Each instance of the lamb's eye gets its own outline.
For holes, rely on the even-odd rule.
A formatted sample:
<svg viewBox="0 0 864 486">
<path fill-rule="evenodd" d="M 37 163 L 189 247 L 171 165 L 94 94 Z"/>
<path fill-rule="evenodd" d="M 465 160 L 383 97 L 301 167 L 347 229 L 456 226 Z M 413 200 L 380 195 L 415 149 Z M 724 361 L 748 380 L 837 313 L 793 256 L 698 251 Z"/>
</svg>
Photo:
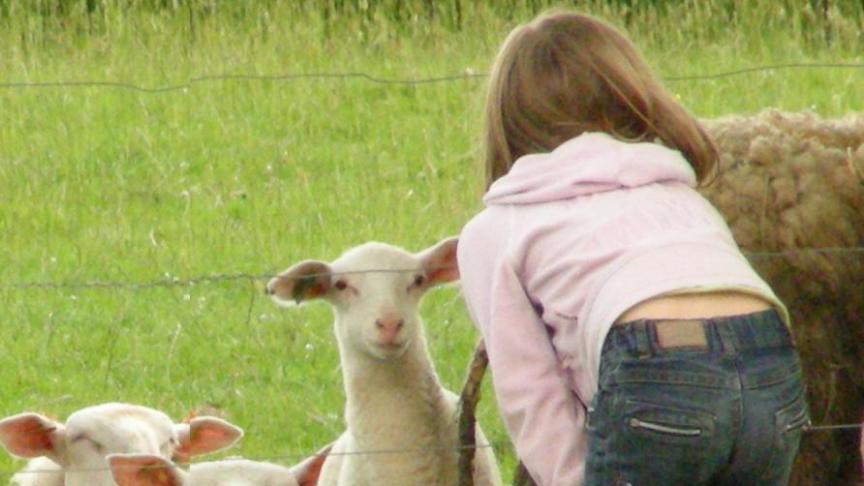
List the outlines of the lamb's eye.
<svg viewBox="0 0 864 486">
<path fill-rule="evenodd" d="M 348 286 L 347 282 L 343 280 L 339 280 L 334 283 L 334 288 L 335 288 L 340 291 L 345 290 Z"/>
<path fill-rule="evenodd" d="M 425 276 L 421 275 L 416 275 L 414 279 L 413 284 L 415 287 L 419 287 L 423 285 L 426 281 Z"/>
</svg>

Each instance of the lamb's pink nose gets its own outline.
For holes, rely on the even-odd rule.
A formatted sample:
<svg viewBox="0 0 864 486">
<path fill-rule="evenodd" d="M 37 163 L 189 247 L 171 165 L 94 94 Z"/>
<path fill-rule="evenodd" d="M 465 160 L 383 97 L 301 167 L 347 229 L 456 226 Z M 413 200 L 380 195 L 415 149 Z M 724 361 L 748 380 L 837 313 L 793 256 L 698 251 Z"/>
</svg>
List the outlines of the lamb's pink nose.
<svg viewBox="0 0 864 486">
<path fill-rule="evenodd" d="M 380 340 L 383 344 L 391 344 L 395 342 L 400 330 L 401 330 L 404 325 L 404 319 L 391 316 L 389 316 L 376 319 L 375 324 L 379 334 Z"/>
</svg>

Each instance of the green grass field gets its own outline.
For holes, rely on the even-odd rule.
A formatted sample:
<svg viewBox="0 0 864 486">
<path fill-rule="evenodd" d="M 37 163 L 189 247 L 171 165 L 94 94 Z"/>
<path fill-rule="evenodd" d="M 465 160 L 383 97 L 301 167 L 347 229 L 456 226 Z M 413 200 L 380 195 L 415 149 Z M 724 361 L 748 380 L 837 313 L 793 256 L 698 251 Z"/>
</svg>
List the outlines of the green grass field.
<svg viewBox="0 0 864 486">
<path fill-rule="evenodd" d="M 118 1 L 103 1 L 90 16 L 78 2 L 60 16 L 0 1 L 0 368 L 0 416 L 35 410 L 62 418 L 75 409 L 106 401 L 128 401 L 157 407 L 179 418 L 204 403 L 217 406 L 248 433 L 239 446 L 228 453 L 290 462 L 336 437 L 343 426 L 341 378 L 327 305 L 312 305 L 292 310 L 276 308 L 262 293 L 262 282 L 246 279 L 155 287 L 80 288 L 75 282 L 146 282 L 222 274 L 268 275 L 304 258 L 332 259 L 349 247 L 368 240 L 386 241 L 418 251 L 453 233 L 480 207 L 481 183 L 476 165 L 484 80 L 476 77 L 419 85 L 382 84 L 361 78 L 318 78 L 283 80 L 199 80 L 182 89 L 156 93 L 109 86 L 10 86 L 16 83 L 114 81 L 150 88 L 182 84 L 203 76 L 363 72 L 378 78 L 411 79 L 486 72 L 500 41 L 515 24 L 532 18 L 531 9 L 464 4 L 459 29 L 443 14 L 430 19 L 413 10 L 397 21 L 384 10 L 323 14 L 308 3 L 267 1 L 257 6 L 208 1 L 178 9 L 121 8 Z M 663 78 L 716 73 L 766 64 L 808 62 L 862 63 L 861 7 L 838 2 L 826 13 L 766 0 L 754 2 L 686 2 L 678 7 L 660 1 L 632 8 L 590 4 L 585 8 L 627 29 Z M 768 107 L 838 116 L 864 107 L 864 68 L 791 68 L 706 80 L 669 81 L 670 89 L 701 118 L 755 112 Z M 423 307 L 433 357 L 445 386 L 459 389 L 476 336 L 455 286 L 430 293 Z M 509 479 L 515 463 L 487 384 L 480 415 Z M 0 484 L 21 464 L 0 454 Z M 30 287 L 34 281 L 73 285 L 56 288 Z"/>
</svg>

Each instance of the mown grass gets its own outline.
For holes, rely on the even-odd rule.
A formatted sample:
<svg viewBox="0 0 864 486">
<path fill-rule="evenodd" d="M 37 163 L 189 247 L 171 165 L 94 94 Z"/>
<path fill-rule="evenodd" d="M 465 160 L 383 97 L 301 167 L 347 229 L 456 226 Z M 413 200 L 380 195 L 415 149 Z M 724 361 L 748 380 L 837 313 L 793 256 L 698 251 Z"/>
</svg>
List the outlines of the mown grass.
<svg viewBox="0 0 864 486">
<path fill-rule="evenodd" d="M 380 84 L 361 78 L 270 80 L 206 80 L 158 94 L 108 86 L 0 87 L 0 417 L 31 409 L 60 417 L 89 404 L 117 400 L 149 404 L 179 417 L 203 403 L 218 406 L 248 434 L 233 454 L 291 460 L 334 438 L 342 426 L 340 373 L 326 305 L 314 305 L 291 311 L 276 308 L 261 293 L 261 281 L 241 279 L 185 286 L 79 288 L 74 283 L 97 281 L 139 282 L 217 274 L 269 274 L 303 258 L 331 259 L 352 245 L 374 238 L 419 250 L 453 233 L 479 208 L 480 183 L 476 164 L 483 79 L 468 77 L 456 81 L 416 85 Z M 255 8 L 211 2 L 179 9 L 120 8 L 118 2 L 100 2 L 95 14 L 74 3 L 61 17 L 0 3 L 0 82 L 115 81 L 150 87 L 182 84 L 205 75 L 364 72 L 379 78 L 410 79 L 486 71 L 499 43 L 514 24 L 529 19 L 533 9 L 464 4 L 460 30 L 445 16 L 426 18 L 419 8 L 397 22 L 387 11 L 323 13 L 313 6 L 271 1 Z M 821 18 L 819 11 L 767 1 L 743 2 L 731 11 L 712 2 L 588 5 L 584 8 L 627 28 L 663 77 L 716 73 L 764 64 L 800 62 L 862 62 L 861 16 L 840 3 Z M 706 80 L 668 82 L 675 94 L 700 117 L 753 112 L 769 107 L 839 116 L 862 108 L 864 71 L 853 68 L 817 69 L 794 68 Z M 444 384 L 458 390 L 476 337 L 455 287 L 431 293 L 424 306 L 431 348 Z M 509 476 L 515 463 L 487 385 L 480 416 Z M 4 455 L 0 457 L 0 481 L 19 465 Z M 48 288 L 21 286 L 29 282 L 71 283 L 68 287 Z"/>
</svg>

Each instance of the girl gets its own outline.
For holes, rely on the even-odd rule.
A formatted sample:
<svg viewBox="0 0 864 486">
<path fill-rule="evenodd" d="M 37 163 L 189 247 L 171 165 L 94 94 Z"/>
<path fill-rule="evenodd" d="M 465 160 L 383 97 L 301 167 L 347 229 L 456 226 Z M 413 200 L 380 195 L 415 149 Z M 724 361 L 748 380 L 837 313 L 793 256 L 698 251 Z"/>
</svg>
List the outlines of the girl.
<svg viewBox="0 0 864 486">
<path fill-rule="evenodd" d="M 790 335 L 786 307 L 744 259 L 721 215 L 694 189 L 715 175 L 718 152 L 702 127 L 658 82 L 629 40 L 604 22 L 576 13 L 553 13 L 515 29 L 505 41 L 492 71 L 486 109 L 486 206 L 462 231 L 458 253 L 464 295 L 470 312 L 487 345 L 496 396 L 517 453 L 539 485 L 786 485 L 803 427 L 808 421 L 799 360 Z"/>
</svg>

